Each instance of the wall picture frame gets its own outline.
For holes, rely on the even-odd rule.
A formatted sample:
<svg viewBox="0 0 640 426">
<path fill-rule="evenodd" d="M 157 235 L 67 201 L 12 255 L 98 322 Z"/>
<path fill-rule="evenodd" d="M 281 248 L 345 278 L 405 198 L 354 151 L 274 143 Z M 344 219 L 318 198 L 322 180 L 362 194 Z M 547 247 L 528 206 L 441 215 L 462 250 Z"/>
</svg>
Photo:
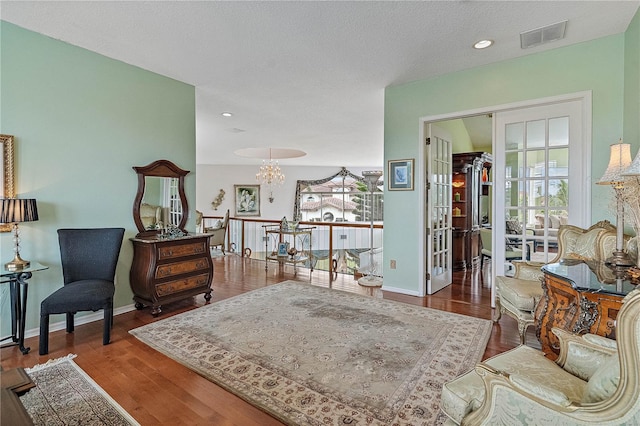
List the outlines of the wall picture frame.
<svg viewBox="0 0 640 426">
<path fill-rule="evenodd" d="M 2 179 L 0 190 L 0 198 L 14 198 L 16 193 L 15 186 L 14 159 L 14 137 L 11 135 L 0 134 L 0 152 L 2 156 L 0 163 L 0 175 Z M 11 224 L 0 224 L 0 232 L 9 232 L 12 228 Z"/>
<path fill-rule="evenodd" d="M 260 216 L 260 185 L 234 185 L 235 201 L 235 216 L 239 217 L 256 216 Z"/>
<path fill-rule="evenodd" d="M 404 159 L 400 160 L 388 160 L 388 190 L 392 191 L 397 190 L 399 191 L 404 190 L 410 191 L 414 190 L 414 159 Z"/>
<path fill-rule="evenodd" d="M 280 257 L 285 257 L 288 255 L 289 243 L 287 242 L 280 242 L 278 243 L 278 247 L 277 256 Z"/>
</svg>

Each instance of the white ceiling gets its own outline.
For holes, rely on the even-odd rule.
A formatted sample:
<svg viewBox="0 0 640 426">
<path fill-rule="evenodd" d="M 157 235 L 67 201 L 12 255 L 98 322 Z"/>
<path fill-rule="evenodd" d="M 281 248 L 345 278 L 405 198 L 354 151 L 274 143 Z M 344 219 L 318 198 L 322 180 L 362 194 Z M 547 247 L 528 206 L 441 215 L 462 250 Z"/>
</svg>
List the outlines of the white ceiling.
<svg viewBox="0 0 640 426">
<path fill-rule="evenodd" d="M 257 160 L 233 155 L 234 150 L 245 148 L 296 148 L 308 153 L 303 157 L 280 161 L 284 165 L 321 165 L 380 166 L 383 162 L 384 87 L 422 79 L 624 32 L 639 6 L 640 1 L 467 1 L 380 2 L 358 1 L 230 1 L 145 1 L 71 1 L 67 2 L 1 1 L 0 10 L 2 20 L 196 86 L 197 164 L 258 164 Z M 568 19 L 565 39 L 525 50 L 520 48 L 519 33 Z M 481 52 L 471 49 L 472 43 L 481 38 L 492 38 L 496 45 Z M 223 111 L 234 112 L 233 118 L 221 117 Z"/>
</svg>

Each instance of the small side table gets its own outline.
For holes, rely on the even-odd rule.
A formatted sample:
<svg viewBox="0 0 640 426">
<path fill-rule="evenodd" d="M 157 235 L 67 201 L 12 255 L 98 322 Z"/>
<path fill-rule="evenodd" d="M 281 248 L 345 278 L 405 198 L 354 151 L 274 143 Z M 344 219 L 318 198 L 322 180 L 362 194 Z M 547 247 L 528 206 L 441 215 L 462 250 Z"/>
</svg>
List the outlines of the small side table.
<svg viewBox="0 0 640 426">
<path fill-rule="evenodd" d="M 11 335 L 1 339 L 0 341 L 11 339 L 11 343 L 1 346 L 3 347 L 17 345 L 23 354 L 27 354 L 31 349 L 24 346 L 26 312 L 28 288 L 28 284 L 27 280 L 31 278 L 33 272 L 41 271 L 49 268 L 36 262 L 31 262 L 31 266 L 20 271 L 8 271 L 3 268 L 0 271 L 0 284 L 8 283 L 10 287 L 11 323 Z"/>
</svg>

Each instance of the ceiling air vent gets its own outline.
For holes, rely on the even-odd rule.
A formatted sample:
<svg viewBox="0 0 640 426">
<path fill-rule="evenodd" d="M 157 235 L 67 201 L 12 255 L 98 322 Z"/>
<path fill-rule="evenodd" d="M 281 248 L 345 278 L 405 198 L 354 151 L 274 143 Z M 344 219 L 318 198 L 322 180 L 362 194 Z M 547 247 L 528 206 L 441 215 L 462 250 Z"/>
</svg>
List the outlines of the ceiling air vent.
<svg viewBox="0 0 640 426">
<path fill-rule="evenodd" d="M 540 45 L 549 42 L 564 38 L 567 20 L 560 22 L 543 27 L 520 33 L 521 44 L 521 48 L 524 49 Z"/>
</svg>

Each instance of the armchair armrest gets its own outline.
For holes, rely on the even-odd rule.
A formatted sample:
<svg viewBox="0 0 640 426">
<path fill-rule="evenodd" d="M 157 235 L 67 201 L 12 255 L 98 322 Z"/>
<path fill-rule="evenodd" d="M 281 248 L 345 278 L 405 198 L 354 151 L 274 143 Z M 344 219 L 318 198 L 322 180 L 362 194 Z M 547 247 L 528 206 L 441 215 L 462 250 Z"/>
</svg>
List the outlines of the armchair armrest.
<svg viewBox="0 0 640 426">
<path fill-rule="evenodd" d="M 511 375 L 505 372 L 497 370 L 484 363 L 480 363 L 475 368 L 476 373 L 481 377 L 485 388 L 485 397 L 480 406 L 463 419 L 462 425 L 481 425 L 534 423 L 536 413 L 547 412 L 569 413 L 575 411 L 581 404 L 573 400 L 561 391 L 533 381 L 524 377 L 515 374 Z M 562 418 L 558 418 L 559 425 L 563 423 Z"/>
<path fill-rule="evenodd" d="M 513 261 L 512 263 L 515 268 L 514 274 L 514 278 L 529 280 L 538 280 L 542 276 L 541 267 L 545 264 L 541 262 L 523 261 Z"/>
<path fill-rule="evenodd" d="M 551 331 L 558 337 L 560 346 L 560 354 L 555 362 L 566 371 L 586 381 L 587 381 L 600 366 L 612 356 L 617 355 L 617 346 L 615 341 L 607 342 L 605 341 L 610 340 L 600 336 L 590 335 L 577 335 L 554 327 Z"/>
</svg>

